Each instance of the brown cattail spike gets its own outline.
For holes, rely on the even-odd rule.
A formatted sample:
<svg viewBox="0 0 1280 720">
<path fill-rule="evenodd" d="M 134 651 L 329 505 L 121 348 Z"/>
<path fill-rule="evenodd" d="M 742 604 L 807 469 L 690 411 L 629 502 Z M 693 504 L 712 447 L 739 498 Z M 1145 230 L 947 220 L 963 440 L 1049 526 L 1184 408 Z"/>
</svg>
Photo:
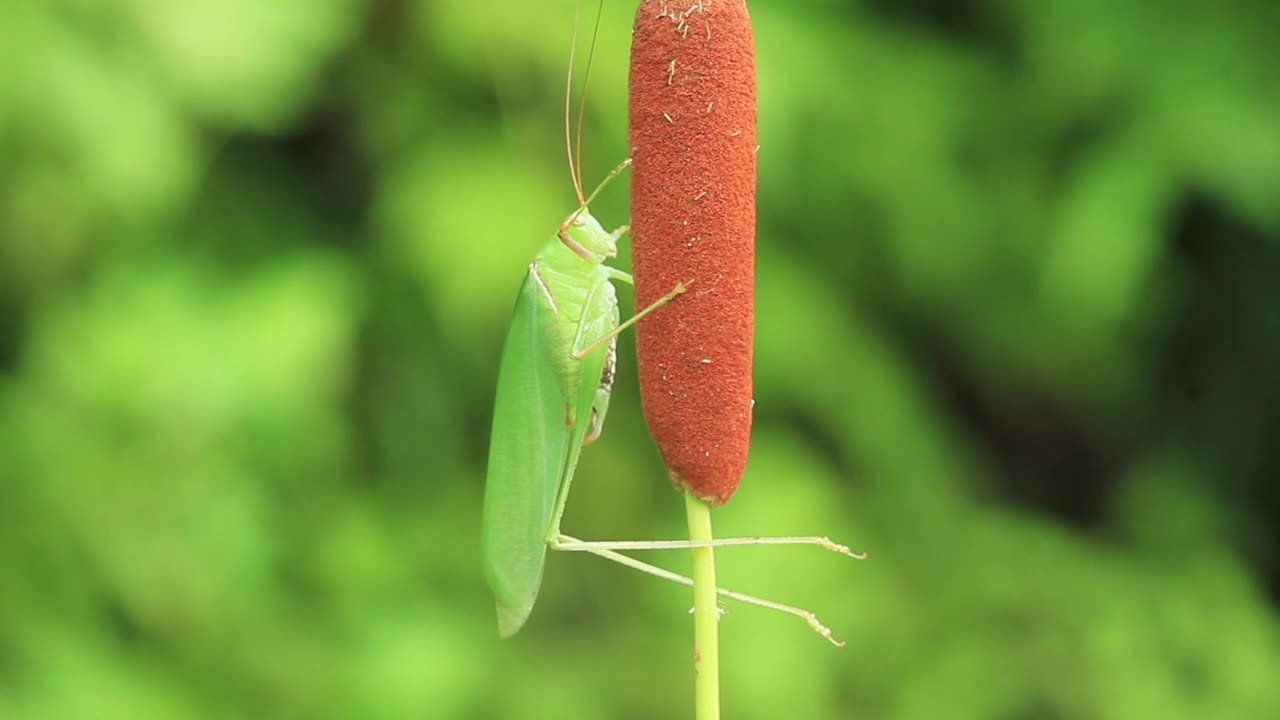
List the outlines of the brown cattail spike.
<svg viewBox="0 0 1280 720">
<path fill-rule="evenodd" d="M 637 326 L 639 372 L 645 416 L 675 484 L 716 505 L 732 497 L 744 472 L 749 448 L 752 408 L 753 303 L 757 126 L 756 83 L 753 35 L 745 0 L 643 0 L 636 15 L 630 70 L 630 140 L 634 162 L 632 185 L 632 228 L 637 307 L 645 307 L 683 281 L 690 291 Z"/>
</svg>

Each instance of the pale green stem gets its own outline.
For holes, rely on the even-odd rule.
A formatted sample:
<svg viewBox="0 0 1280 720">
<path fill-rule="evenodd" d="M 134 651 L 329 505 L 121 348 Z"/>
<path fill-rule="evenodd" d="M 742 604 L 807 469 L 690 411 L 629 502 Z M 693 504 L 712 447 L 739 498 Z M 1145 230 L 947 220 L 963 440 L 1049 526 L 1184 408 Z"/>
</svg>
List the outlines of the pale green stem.
<svg viewBox="0 0 1280 720">
<path fill-rule="evenodd" d="M 694 591 L 695 650 L 695 698 L 696 720 L 719 720 L 719 694 L 718 629 L 719 613 L 716 598 L 714 547 L 692 548 Z M 685 494 L 690 540 L 705 541 L 713 538 L 709 505 L 689 492 Z"/>
</svg>

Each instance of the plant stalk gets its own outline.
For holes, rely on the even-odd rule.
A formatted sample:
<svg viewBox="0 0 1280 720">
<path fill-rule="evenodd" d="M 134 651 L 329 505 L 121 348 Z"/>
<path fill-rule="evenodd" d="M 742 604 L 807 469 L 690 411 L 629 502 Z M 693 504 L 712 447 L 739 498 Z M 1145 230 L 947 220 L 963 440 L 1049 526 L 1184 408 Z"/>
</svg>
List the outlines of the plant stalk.
<svg viewBox="0 0 1280 720">
<path fill-rule="evenodd" d="M 694 591 L 695 645 L 694 650 L 696 720 L 720 720 L 718 627 L 719 615 L 716 597 L 714 547 L 692 548 Z M 691 493 L 686 493 L 686 506 L 690 540 L 713 540 L 709 505 Z"/>
</svg>

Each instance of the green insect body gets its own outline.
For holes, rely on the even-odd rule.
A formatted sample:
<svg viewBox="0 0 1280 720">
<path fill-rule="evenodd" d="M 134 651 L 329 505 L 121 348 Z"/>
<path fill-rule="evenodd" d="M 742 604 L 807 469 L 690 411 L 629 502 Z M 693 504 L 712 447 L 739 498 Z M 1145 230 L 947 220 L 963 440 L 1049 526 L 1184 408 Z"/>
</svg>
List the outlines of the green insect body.
<svg viewBox="0 0 1280 720">
<path fill-rule="evenodd" d="M 483 550 L 486 577 L 496 599 L 500 636 L 516 634 L 531 613 L 539 589 L 548 545 L 559 535 L 558 523 L 582 446 L 600 435 L 611 391 L 619 315 L 617 299 L 611 280 L 632 281 L 628 274 L 603 263 L 617 254 L 617 243 L 627 228 L 608 233 L 584 207 L 567 221 L 563 230 L 550 240 L 531 263 L 517 298 L 501 359 L 485 491 Z"/>
</svg>

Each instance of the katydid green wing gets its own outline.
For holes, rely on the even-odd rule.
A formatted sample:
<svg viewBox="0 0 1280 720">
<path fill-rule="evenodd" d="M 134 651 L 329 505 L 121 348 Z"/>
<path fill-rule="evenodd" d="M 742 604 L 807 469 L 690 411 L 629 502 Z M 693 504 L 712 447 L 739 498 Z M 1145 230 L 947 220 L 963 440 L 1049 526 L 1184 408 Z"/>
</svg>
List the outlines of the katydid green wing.
<svg viewBox="0 0 1280 720">
<path fill-rule="evenodd" d="M 497 602 L 499 636 L 508 638 L 520 629 L 532 611 L 541 581 L 547 548 L 546 537 L 553 514 L 571 429 L 565 422 L 567 404 L 553 358 L 559 347 L 553 309 L 541 290 L 535 272 L 531 267 L 517 297 L 500 364 L 485 491 L 483 529 L 483 551 L 486 577 Z"/>
</svg>

